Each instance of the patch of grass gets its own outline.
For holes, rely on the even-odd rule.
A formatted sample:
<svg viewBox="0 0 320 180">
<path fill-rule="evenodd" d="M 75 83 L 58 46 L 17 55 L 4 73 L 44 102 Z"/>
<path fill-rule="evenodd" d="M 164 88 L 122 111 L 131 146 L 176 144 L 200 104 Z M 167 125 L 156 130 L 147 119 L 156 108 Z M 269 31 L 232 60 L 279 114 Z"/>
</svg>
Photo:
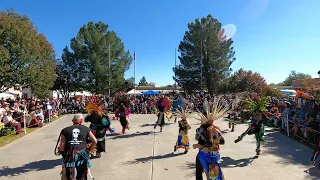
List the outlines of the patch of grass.
<svg viewBox="0 0 320 180">
<path fill-rule="evenodd" d="M 22 126 L 22 132 L 20 134 L 16 135 L 17 134 L 13 131 L 7 132 L 9 133 L 5 136 L 1 136 L 0 139 L 0 147 L 2 147 L 22 137 L 33 132 L 34 131 L 40 128 L 41 127 L 31 127 L 27 128 L 27 133 L 25 134 L 23 130 L 24 130 Z M 60 115 L 60 116 L 56 118 L 53 118 L 52 117 L 51 122 L 44 123 L 43 126 L 45 126 L 51 123 L 64 116 L 65 115 Z"/>
</svg>

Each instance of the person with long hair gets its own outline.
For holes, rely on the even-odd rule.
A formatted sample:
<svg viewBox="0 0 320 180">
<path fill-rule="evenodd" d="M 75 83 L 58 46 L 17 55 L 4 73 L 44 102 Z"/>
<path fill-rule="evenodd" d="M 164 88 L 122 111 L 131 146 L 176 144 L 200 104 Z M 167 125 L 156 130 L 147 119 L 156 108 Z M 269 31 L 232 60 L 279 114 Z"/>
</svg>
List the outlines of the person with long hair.
<svg viewBox="0 0 320 180">
<path fill-rule="evenodd" d="M 214 101 L 211 108 L 207 106 L 204 113 L 198 112 L 200 118 L 197 119 L 201 121 L 201 126 L 196 129 L 196 140 L 198 140 L 198 143 L 193 145 L 193 149 L 199 149 L 196 160 L 196 180 L 202 180 L 202 176 L 203 170 L 207 176 L 207 180 L 224 180 L 224 176 L 222 172 L 221 168 L 219 164 L 220 156 L 219 149 L 220 151 L 220 145 L 223 145 L 225 142 L 219 127 L 214 125 L 214 121 L 222 117 L 227 114 L 230 108 L 229 104 L 225 105 L 226 104 L 222 105 L 220 98 Z"/>
</svg>

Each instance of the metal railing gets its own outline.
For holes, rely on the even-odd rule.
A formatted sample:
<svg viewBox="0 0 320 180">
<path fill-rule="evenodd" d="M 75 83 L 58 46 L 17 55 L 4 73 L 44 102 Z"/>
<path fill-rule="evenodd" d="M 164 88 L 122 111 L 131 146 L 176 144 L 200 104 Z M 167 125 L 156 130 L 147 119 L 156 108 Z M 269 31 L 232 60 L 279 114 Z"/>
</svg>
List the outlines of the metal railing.
<svg viewBox="0 0 320 180">
<path fill-rule="evenodd" d="M 288 121 L 288 117 L 286 117 L 286 129 L 283 130 L 286 130 L 287 131 L 287 135 L 290 136 L 290 131 L 292 131 L 295 126 L 300 126 L 297 128 L 301 128 L 302 127 L 309 131 L 304 133 L 314 133 L 313 139 L 312 140 L 308 139 L 305 138 L 301 131 L 299 131 L 293 136 L 300 138 L 302 140 L 304 140 L 310 144 L 314 146 L 316 146 L 317 140 L 319 136 L 320 132 L 320 131 L 312 129 L 311 127 L 307 127 L 306 125 L 300 124 L 301 123 L 297 120 Z M 312 120 L 314 121 L 318 121 L 319 123 L 319 129 L 320 127 L 320 121 L 318 120 Z M 290 124 L 294 126 L 290 129 Z M 280 128 L 284 129 L 282 127 Z"/>
</svg>

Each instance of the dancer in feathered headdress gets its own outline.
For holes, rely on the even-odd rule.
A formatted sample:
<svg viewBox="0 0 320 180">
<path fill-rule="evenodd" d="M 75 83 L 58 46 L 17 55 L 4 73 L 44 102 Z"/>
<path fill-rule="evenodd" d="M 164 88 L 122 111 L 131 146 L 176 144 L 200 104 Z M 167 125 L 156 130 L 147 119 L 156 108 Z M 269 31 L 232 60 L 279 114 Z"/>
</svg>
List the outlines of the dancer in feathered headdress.
<svg viewBox="0 0 320 180">
<path fill-rule="evenodd" d="M 263 112 L 265 112 L 267 111 L 266 107 L 268 104 L 268 98 L 266 97 L 261 98 L 255 93 L 253 93 L 251 99 L 248 100 L 250 110 L 253 114 L 252 121 L 249 126 L 247 130 L 238 137 L 239 138 L 235 140 L 235 143 L 237 143 L 241 141 L 246 134 L 250 135 L 254 134 L 256 139 L 256 154 L 257 156 L 260 155 L 261 150 L 260 149 L 260 145 L 262 141 L 263 143 L 264 129 L 263 120 L 262 115 L 263 117 Z"/>
<path fill-rule="evenodd" d="M 92 132 L 95 136 L 97 140 L 97 144 L 96 155 L 97 158 L 101 157 L 102 153 L 105 152 L 105 139 L 106 131 L 108 130 L 112 133 L 114 133 L 114 129 L 110 127 L 111 124 L 110 119 L 108 115 L 108 111 L 106 107 L 102 107 L 103 101 L 100 100 L 96 98 L 92 97 L 89 101 L 89 103 L 85 108 L 89 114 L 85 119 L 85 122 L 90 122 L 90 128 Z"/>
<path fill-rule="evenodd" d="M 196 139 L 198 140 L 198 144 L 194 144 L 192 148 L 200 148 L 197 156 L 196 165 L 196 179 L 202 179 L 202 173 L 204 169 L 208 180 L 223 180 L 224 178 L 222 171 L 219 164 L 220 154 L 219 155 L 220 145 L 224 144 L 224 140 L 220 131 L 220 128 L 214 125 L 214 121 L 224 116 L 229 112 L 231 104 L 229 103 L 225 103 L 223 99 L 215 98 L 215 99 L 211 107 L 208 106 L 204 111 L 204 113 L 198 112 L 200 118 L 196 118 L 201 121 L 201 125 L 196 131 Z"/>
<path fill-rule="evenodd" d="M 168 116 L 168 112 L 171 111 L 171 102 L 169 98 L 164 96 L 165 95 L 160 95 L 160 98 L 156 101 L 155 105 L 156 113 L 158 118 L 154 126 L 154 128 L 155 130 L 158 125 L 160 126 L 160 132 L 162 132 L 163 127 L 165 123 L 165 118 L 166 116 L 169 120 Z"/>
<path fill-rule="evenodd" d="M 171 108 L 172 114 L 170 118 L 171 120 L 174 116 L 174 121 L 176 124 L 176 121 L 179 115 L 177 112 L 177 110 L 182 111 L 182 110 L 184 103 L 182 99 L 179 95 L 176 95 L 176 96 L 172 102 L 172 110 Z"/>
<path fill-rule="evenodd" d="M 187 119 L 191 114 L 191 113 L 187 106 L 185 110 L 184 109 L 178 110 L 176 112 L 176 116 L 182 118 L 180 119 L 182 120 L 178 121 L 179 126 L 179 130 L 178 139 L 175 146 L 174 147 L 174 151 L 175 151 L 180 148 L 183 149 L 185 149 L 185 152 L 183 153 L 187 154 L 189 149 L 190 144 L 189 146 L 188 130 L 192 129 Z"/>
<path fill-rule="evenodd" d="M 129 120 L 129 116 L 131 112 L 129 108 L 129 102 L 130 104 L 128 97 L 123 95 L 124 96 L 119 96 L 117 102 L 119 108 L 115 111 L 115 116 L 120 119 L 120 121 L 122 128 L 122 133 L 125 134 L 126 129 L 130 130 Z"/>
<path fill-rule="evenodd" d="M 234 132 L 234 128 L 237 120 L 238 120 L 238 109 L 240 101 L 240 98 L 237 96 L 236 95 L 234 100 L 233 98 L 233 104 L 232 102 L 231 110 L 229 114 L 228 119 L 229 123 L 228 121 L 229 128 L 231 128 L 231 132 Z"/>
</svg>

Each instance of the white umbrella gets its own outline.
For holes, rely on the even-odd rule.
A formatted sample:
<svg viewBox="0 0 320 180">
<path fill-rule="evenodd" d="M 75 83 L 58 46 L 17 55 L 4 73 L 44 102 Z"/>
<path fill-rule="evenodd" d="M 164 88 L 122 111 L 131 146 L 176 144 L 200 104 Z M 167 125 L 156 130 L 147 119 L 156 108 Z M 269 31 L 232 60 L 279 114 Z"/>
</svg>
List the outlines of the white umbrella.
<svg viewBox="0 0 320 180">
<path fill-rule="evenodd" d="M 13 99 L 18 95 L 12 94 L 14 93 L 2 92 L 4 93 L 0 93 L 0 98 L 8 99 L 9 98 Z"/>
<path fill-rule="evenodd" d="M 129 94 L 138 95 L 143 94 L 141 92 L 133 89 L 127 92 L 127 94 L 128 94 L 131 95 Z"/>
</svg>

